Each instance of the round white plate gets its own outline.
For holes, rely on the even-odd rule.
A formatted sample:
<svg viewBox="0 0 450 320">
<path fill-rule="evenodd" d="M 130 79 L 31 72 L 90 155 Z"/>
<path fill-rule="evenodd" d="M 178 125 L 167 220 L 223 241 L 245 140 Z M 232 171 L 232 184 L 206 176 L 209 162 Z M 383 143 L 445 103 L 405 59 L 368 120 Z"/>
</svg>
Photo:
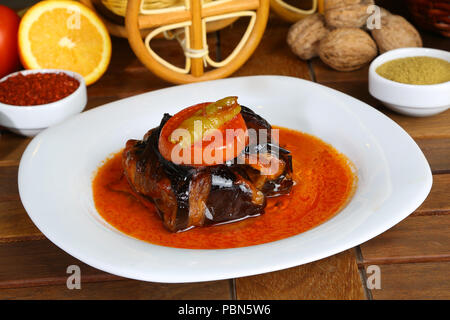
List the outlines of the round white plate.
<svg viewBox="0 0 450 320">
<path fill-rule="evenodd" d="M 52 242 L 73 256 L 94 267 L 116 275 L 141 280 L 161 282 L 188 282 L 214 280 L 264 273 L 307 263 L 329 256 L 363 243 L 392 227 L 413 212 L 427 197 L 432 185 L 432 174 L 423 153 L 409 135 L 390 119 L 370 106 L 342 93 L 314 83 L 296 78 L 273 76 L 258 76 L 226 79 L 174 87 L 147 93 L 111 103 L 77 115 L 63 123 L 45 130 L 32 140 L 22 157 L 19 170 L 19 191 L 24 207 L 35 224 Z M 271 243 L 235 249 L 207 250 L 178 249 L 154 245 L 127 236 L 106 223 L 97 212 L 93 202 L 91 182 L 96 169 L 105 158 L 121 149 L 129 138 L 141 139 L 148 129 L 157 126 L 165 112 L 173 114 L 185 107 L 204 101 L 213 101 L 229 95 L 237 95 L 241 104 L 251 108 L 273 124 L 299 130 L 316 136 L 331 144 L 350 158 L 357 168 L 358 187 L 351 201 L 341 212 L 326 222 L 302 234 Z"/>
</svg>

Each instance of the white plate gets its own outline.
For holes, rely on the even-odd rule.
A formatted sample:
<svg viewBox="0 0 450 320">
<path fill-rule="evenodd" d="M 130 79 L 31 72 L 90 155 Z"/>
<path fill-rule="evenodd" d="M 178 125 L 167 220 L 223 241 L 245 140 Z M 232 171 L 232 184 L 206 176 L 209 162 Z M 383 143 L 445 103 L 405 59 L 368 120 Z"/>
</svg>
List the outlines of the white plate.
<svg viewBox="0 0 450 320">
<path fill-rule="evenodd" d="M 426 199 L 432 184 L 432 174 L 423 153 L 409 135 L 391 120 L 373 108 L 347 95 L 309 81 L 294 78 L 273 76 L 258 76 L 229 79 L 179 86 L 147 93 L 111 103 L 80 114 L 65 122 L 42 132 L 31 141 L 22 157 L 19 170 L 19 190 L 24 207 L 35 224 L 52 242 L 73 256 L 94 267 L 116 275 L 141 280 L 161 282 L 192 282 L 232 278 L 273 271 L 314 261 L 356 246 L 387 230 L 412 213 Z M 251 108 L 274 124 L 299 130 L 316 136 L 331 144 L 350 158 L 357 167 L 358 187 L 350 203 L 332 219 L 302 234 L 271 243 L 235 249 L 207 250 L 180 249 L 153 245 L 130 237 L 118 231 L 105 222 L 96 211 L 93 201 L 91 183 L 95 170 L 106 157 L 122 148 L 129 138 L 141 139 L 148 129 L 157 126 L 165 112 L 173 114 L 185 107 L 199 102 L 216 100 L 228 95 L 237 95 L 241 104 Z"/>
</svg>

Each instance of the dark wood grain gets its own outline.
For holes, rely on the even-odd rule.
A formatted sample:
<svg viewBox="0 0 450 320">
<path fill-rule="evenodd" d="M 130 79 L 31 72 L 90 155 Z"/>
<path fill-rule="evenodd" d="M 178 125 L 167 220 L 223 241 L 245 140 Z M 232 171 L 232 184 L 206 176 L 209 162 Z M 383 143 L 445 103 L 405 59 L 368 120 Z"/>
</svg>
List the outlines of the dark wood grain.
<svg viewBox="0 0 450 320">
<path fill-rule="evenodd" d="M 284 299 L 288 300 L 293 299 L 365 299 L 363 287 L 358 269 L 354 250 L 348 250 L 334 256 L 304 265 L 275 272 L 236 279 L 236 294 L 238 299 Z"/>
<path fill-rule="evenodd" d="M 5 166 L 18 165 L 21 157 L 24 151 L 31 139 L 24 137 L 12 133 L 6 132 L 0 134 L 0 166 Z"/>
<path fill-rule="evenodd" d="M 320 58 L 316 57 L 311 60 L 310 62 L 314 71 L 315 81 L 322 84 L 338 82 L 340 83 L 347 82 L 367 82 L 368 78 L 368 74 L 369 66 L 367 65 L 360 69 L 350 72 L 345 72 L 337 71 L 331 68 L 321 61 Z"/>
<path fill-rule="evenodd" d="M 9 201 L 0 201 L 0 243 L 3 242 L 19 241 L 39 239 L 44 239 L 45 237 L 36 227 L 28 216 L 20 200 L 13 200 Z"/>
<path fill-rule="evenodd" d="M 91 267 L 83 263 L 64 252 L 47 240 L 38 240 L 36 241 L 26 241 L 0 244 L 0 299 L 19 299 L 23 297 L 31 298 L 50 299 L 60 298 L 65 299 L 126 299 L 130 298 L 137 299 L 230 299 L 230 285 L 228 280 L 188 284 L 167 284 L 133 281 L 123 281 L 123 278 L 112 275 Z M 76 265 L 80 267 L 81 275 L 81 290 L 67 290 L 66 282 L 69 275 L 66 268 L 71 265 Z"/>
<path fill-rule="evenodd" d="M 435 173 L 450 173 L 450 138 L 434 139 L 425 139 L 417 138 L 415 140 L 423 152 L 427 159 L 434 174 Z"/>
<path fill-rule="evenodd" d="M 4 201 L 9 201 L 20 200 L 18 189 L 17 181 L 18 173 L 18 166 L 3 166 L 5 167 L 0 166 L 0 203 Z"/>
<path fill-rule="evenodd" d="M 259 75 L 278 75 L 291 76 L 306 79 L 311 79 L 310 71 L 307 63 L 298 59 L 289 49 L 286 43 L 286 37 L 290 24 L 281 20 L 272 17 L 269 22 L 261 42 L 255 52 L 240 70 L 239 69 L 232 77 L 240 76 Z M 238 21 L 232 28 L 228 28 L 220 31 L 221 43 L 221 47 L 223 58 L 227 57 L 229 53 L 233 50 L 239 39 L 241 39 L 241 31 L 235 31 L 243 29 L 245 21 Z"/>
<path fill-rule="evenodd" d="M 387 299 L 400 300 L 405 299 L 409 300 L 416 299 L 426 299 L 431 300 L 450 299 L 450 279 L 449 275 L 450 267 L 450 262 L 432 262 L 428 263 L 414 263 L 402 264 L 380 265 L 381 281 L 381 289 L 372 289 L 371 294 L 374 300 L 383 300 Z"/>
<path fill-rule="evenodd" d="M 433 261 L 450 261 L 450 215 L 443 215 L 441 216 L 411 216 L 401 222 L 389 230 L 377 237 L 361 245 L 362 259 L 363 264 L 377 264 L 414 262 Z"/>
<path fill-rule="evenodd" d="M 65 284 L 68 276 L 66 272 L 68 266 L 73 265 L 78 265 L 81 270 L 82 278 L 90 281 L 112 279 L 117 279 L 118 277 L 108 274 L 84 264 L 58 248 L 48 240 L 43 240 L 0 243 L 0 288 L 11 287 L 19 287 L 52 284 Z"/>
<path fill-rule="evenodd" d="M 422 205 L 416 210 L 415 214 L 446 214 L 450 213 L 450 174 L 434 174 L 433 177 L 433 183 L 432 188 L 429 195 Z"/>
<path fill-rule="evenodd" d="M 76 300 L 80 299 L 95 300 L 168 300 L 213 300 L 218 299 L 223 300 L 230 299 L 229 285 L 228 281 L 218 281 L 182 284 L 174 284 L 152 283 L 140 281 L 128 280 L 118 280 L 120 281 L 93 282 L 81 283 L 81 289 L 75 289 L 69 290 L 66 285 L 51 285 L 23 288 L 16 288 L 0 289 L 0 300 L 24 299 L 31 300 L 35 299 L 52 300 L 56 299 L 61 300 Z"/>
</svg>

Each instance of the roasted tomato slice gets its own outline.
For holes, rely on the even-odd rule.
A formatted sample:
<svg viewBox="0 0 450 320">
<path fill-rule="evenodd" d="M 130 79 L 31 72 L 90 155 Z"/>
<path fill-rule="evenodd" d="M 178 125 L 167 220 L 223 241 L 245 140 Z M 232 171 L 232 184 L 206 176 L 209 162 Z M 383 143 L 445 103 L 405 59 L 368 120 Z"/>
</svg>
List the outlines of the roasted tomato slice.
<svg viewBox="0 0 450 320">
<path fill-rule="evenodd" d="M 164 158 L 177 164 L 196 166 L 204 166 L 222 164 L 237 157 L 242 151 L 247 143 L 248 137 L 247 128 L 244 120 L 240 112 L 241 108 L 237 101 L 237 97 L 228 97 L 214 102 L 201 103 L 184 109 L 169 119 L 164 126 L 161 131 L 159 139 L 159 150 Z"/>
</svg>

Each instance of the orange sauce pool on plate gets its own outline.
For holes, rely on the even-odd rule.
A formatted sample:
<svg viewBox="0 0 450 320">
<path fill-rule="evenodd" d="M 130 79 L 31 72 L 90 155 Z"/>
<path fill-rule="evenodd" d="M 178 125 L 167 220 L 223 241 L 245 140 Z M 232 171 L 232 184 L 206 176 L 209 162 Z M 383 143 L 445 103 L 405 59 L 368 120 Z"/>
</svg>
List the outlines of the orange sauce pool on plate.
<svg viewBox="0 0 450 320">
<path fill-rule="evenodd" d="M 231 223 L 213 226 L 195 228 L 184 232 L 172 233 L 165 229 L 155 208 L 148 208 L 131 195 L 131 189 L 125 179 L 121 179 L 122 174 L 121 151 L 107 159 L 99 169 L 93 181 L 93 193 L 96 209 L 103 218 L 118 230 L 135 238 L 155 244 L 170 247 L 198 249 L 216 249 L 242 247 L 275 241 L 302 233 L 326 221 L 344 207 L 352 195 L 356 185 L 356 178 L 353 171 L 353 167 L 349 160 L 330 145 L 313 136 L 290 129 L 279 128 L 280 145 L 292 153 L 294 185 L 289 195 L 267 199 L 267 206 L 263 215 Z M 122 181 L 121 186 L 117 187 L 118 181 Z"/>
</svg>

